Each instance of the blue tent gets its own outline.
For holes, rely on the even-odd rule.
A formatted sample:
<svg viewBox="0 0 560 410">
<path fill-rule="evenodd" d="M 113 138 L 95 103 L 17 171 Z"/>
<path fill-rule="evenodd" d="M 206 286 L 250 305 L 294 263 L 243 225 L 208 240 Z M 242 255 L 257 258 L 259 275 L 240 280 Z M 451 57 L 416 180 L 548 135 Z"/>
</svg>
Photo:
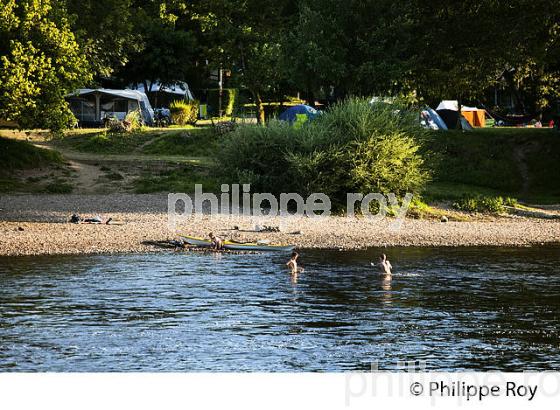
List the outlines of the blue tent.
<svg viewBox="0 0 560 410">
<path fill-rule="evenodd" d="M 309 106 L 301 104 L 291 107 L 286 110 L 279 116 L 279 120 L 286 121 L 293 123 L 297 121 L 299 116 L 303 115 L 307 116 L 307 120 L 311 120 L 317 116 L 321 112 Z"/>
</svg>

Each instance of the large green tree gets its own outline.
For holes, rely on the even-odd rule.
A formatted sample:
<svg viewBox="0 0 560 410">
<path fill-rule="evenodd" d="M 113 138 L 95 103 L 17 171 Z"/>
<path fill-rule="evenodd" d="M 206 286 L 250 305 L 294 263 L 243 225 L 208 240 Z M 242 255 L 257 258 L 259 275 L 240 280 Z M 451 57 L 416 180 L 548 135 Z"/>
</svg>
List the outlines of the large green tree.
<svg viewBox="0 0 560 410">
<path fill-rule="evenodd" d="M 142 10 L 131 0 L 64 0 L 67 5 L 72 30 L 75 34 L 77 40 L 86 56 L 95 77 L 108 77 L 128 63 L 130 54 L 139 50 L 141 41 L 133 22 L 132 17 L 137 10 Z"/>
<path fill-rule="evenodd" d="M 65 95 L 91 79 L 86 59 L 69 27 L 65 9 L 49 0 L 0 0 L 1 9 L 0 18 L 0 116 L 18 123 L 21 128 L 38 127 L 49 128 L 55 132 L 66 128 L 74 119 L 64 99 Z"/>
<path fill-rule="evenodd" d="M 484 95 L 484 91 L 494 84 L 504 73 L 513 73 L 510 80 L 515 82 L 516 87 L 524 89 L 533 97 L 532 110 L 545 107 L 553 96 L 550 86 L 558 82 L 557 61 L 553 50 L 558 41 L 559 3 L 540 0 L 481 0 L 448 2 L 444 0 L 436 0 L 428 2 L 417 0 L 409 7 L 414 16 L 414 39 L 409 46 L 417 50 L 414 54 L 410 80 L 414 82 L 420 95 L 428 99 L 455 98 L 462 100 L 478 100 Z"/>
<path fill-rule="evenodd" d="M 130 54 L 128 63 L 116 73 L 127 83 L 146 82 L 146 90 L 150 91 L 150 87 L 157 79 L 164 84 L 172 84 L 179 81 L 187 81 L 189 73 L 193 72 L 198 48 L 196 38 L 191 31 L 179 28 L 175 20 L 171 21 L 163 19 L 158 15 L 153 16 L 145 10 L 138 10 L 134 18 L 136 29 L 140 37 L 140 45 L 137 51 Z"/>
<path fill-rule="evenodd" d="M 285 30 L 289 29 L 290 19 L 296 9 L 293 1 L 289 0 L 200 0 L 195 7 L 195 18 L 199 21 L 205 45 L 205 53 L 214 69 L 231 69 L 232 79 L 238 86 L 248 89 L 251 93 L 257 108 L 257 119 L 260 124 L 264 122 L 263 96 L 267 93 L 274 93 L 283 78 L 283 74 L 280 66 L 282 37 Z"/>
</svg>

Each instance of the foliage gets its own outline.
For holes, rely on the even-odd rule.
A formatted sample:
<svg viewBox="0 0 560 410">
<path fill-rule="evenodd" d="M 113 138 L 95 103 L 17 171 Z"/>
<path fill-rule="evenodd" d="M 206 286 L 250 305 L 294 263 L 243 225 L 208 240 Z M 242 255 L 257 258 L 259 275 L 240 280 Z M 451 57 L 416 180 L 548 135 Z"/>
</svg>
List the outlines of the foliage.
<svg viewBox="0 0 560 410">
<path fill-rule="evenodd" d="M 69 26 L 65 10 L 50 0 L 41 1 L 25 0 L 1 0 L 2 16 L 0 20 L 0 117 L 17 122 L 21 128 L 43 127 L 57 132 L 73 124 L 75 120 L 66 103 L 64 97 L 69 92 L 90 80 L 87 62 Z"/>
<path fill-rule="evenodd" d="M 411 122 L 413 114 L 403 109 L 397 111 L 395 106 L 371 105 L 364 99 L 351 99 L 334 106 L 324 114 L 305 126 L 297 129 L 284 123 L 272 122 L 266 127 L 252 126 L 241 127 L 225 138 L 218 155 L 220 170 L 235 183 L 250 183 L 256 192 L 269 192 L 277 195 L 282 192 L 297 192 L 303 195 L 319 192 L 327 194 L 335 206 L 345 205 L 347 192 L 369 193 L 373 192 L 403 194 L 407 192 L 418 193 L 429 178 L 418 151 L 418 142 L 423 132 Z"/>
<path fill-rule="evenodd" d="M 501 196 L 494 197 L 478 196 L 465 196 L 453 204 L 454 208 L 461 211 L 470 212 L 496 213 L 498 214 L 506 212 L 506 203 Z M 507 202 L 512 203 L 511 198 Z"/>
<path fill-rule="evenodd" d="M 195 100 L 191 101 L 184 101 L 178 100 L 172 102 L 169 107 L 171 114 L 171 120 L 173 124 L 180 125 L 192 125 L 196 123 L 198 116 L 199 102 Z"/>
<path fill-rule="evenodd" d="M 128 56 L 128 63 L 117 71 L 117 75 L 123 79 L 124 84 L 135 83 L 144 83 L 146 92 L 150 92 L 152 85 L 158 80 L 164 85 L 171 85 L 177 82 L 186 80 L 195 68 L 193 62 L 198 47 L 195 35 L 189 29 L 182 29 L 179 25 L 178 16 L 169 8 L 165 8 L 168 2 L 156 1 L 151 4 L 147 3 L 138 8 L 131 18 L 136 36 L 141 39 L 139 44 Z"/>
<path fill-rule="evenodd" d="M 282 73 L 278 68 L 281 55 L 281 40 L 285 27 L 289 27 L 289 19 L 293 9 L 293 2 L 288 0 L 202 0 L 194 6 L 196 20 L 201 27 L 203 42 L 207 45 L 205 54 L 209 57 L 213 69 L 227 68 L 231 69 L 233 83 L 236 87 L 249 89 L 257 108 L 256 112 L 259 123 L 264 123 L 263 94 L 274 93 L 280 84 Z"/>
<path fill-rule="evenodd" d="M 90 69 L 95 76 L 109 77 L 127 64 L 129 55 L 141 49 L 141 39 L 137 36 L 132 17 L 137 9 L 133 5 L 133 0 L 65 0 L 68 11 L 70 24 L 83 53 L 87 56 Z"/>
<path fill-rule="evenodd" d="M 137 131 L 142 127 L 143 121 L 141 112 L 139 110 L 136 110 L 128 112 L 123 122 L 125 125 L 127 132 L 132 132 Z"/>
<path fill-rule="evenodd" d="M 122 122 L 116 118 L 108 118 L 106 125 L 110 133 L 114 134 L 123 133 L 128 133 L 136 131 L 140 129 L 142 125 L 142 118 L 141 114 L 139 110 L 135 110 L 128 113 Z"/>
<path fill-rule="evenodd" d="M 271 122 L 266 127 L 258 126 L 242 126 L 224 137 L 217 152 L 218 172 L 228 181 L 232 183 L 250 183 L 256 192 L 270 192 L 276 194 L 283 192 L 292 192 L 291 189 L 295 188 L 295 176 L 288 160 L 288 154 L 296 151 L 299 144 L 296 130 L 285 123 Z"/>
<path fill-rule="evenodd" d="M 234 88 L 224 88 L 222 96 L 222 108 L 223 116 L 232 116 L 237 103 L 238 90 Z M 218 111 L 219 109 L 219 89 L 208 89 L 207 102 L 212 108 L 215 116 L 219 115 Z"/>
</svg>

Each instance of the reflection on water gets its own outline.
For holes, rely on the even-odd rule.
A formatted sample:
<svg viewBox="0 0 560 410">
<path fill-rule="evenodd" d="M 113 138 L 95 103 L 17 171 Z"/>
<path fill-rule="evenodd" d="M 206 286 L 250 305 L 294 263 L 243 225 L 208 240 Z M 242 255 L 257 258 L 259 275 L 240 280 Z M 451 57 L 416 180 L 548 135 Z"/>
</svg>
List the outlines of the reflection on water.
<svg viewBox="0 0 560 410">
<path fill-rule="evenodd" d="M 398 362 L 415 360 L 426 361 L 428 370 L 450 371 L 461 370 L 560 370 L 560 250 L 556 248 L 514 249 L 432 249 L 392 249 L 385 251 L 394 267 L 392 280 L 381 279 L 370 263 L 380 254 L 378 250 L 354 252 L 302 251 L 300 264 L 306 268 L 294 281 L 285 266 L 287 255 L 214 255 L 180 254 L 0 258 L 0 371 L 337 371 L 370 369 L 370 362 L 378 362 L 380 369 L 398 369 Z"/>
</svg>

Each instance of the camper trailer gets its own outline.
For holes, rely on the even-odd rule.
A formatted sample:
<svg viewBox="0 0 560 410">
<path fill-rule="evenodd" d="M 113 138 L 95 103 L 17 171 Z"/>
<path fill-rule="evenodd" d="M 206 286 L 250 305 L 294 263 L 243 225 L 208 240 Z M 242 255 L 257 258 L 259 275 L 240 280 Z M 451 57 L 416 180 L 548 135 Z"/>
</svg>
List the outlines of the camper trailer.
<svg viewBox="0 0 560 410">
<path fill-rule="evenodd" d="M 101 88 L 99 89 L 79 89 L 66 96 L 68 102 L 71 110 L 78 121 L 78 124 L 83 127 L 96 127 L 103 126 L 107 119 L 114 118 L 119 120 L 123 120 L 129 112 L 136 111 L 140 112 L 143 122 L 147 125 L 153 125 L 153 120 L 154 112 L 146 95 L 140 91 L 132 90 L 125 90 L 105 89 Z"/>
</svg>

